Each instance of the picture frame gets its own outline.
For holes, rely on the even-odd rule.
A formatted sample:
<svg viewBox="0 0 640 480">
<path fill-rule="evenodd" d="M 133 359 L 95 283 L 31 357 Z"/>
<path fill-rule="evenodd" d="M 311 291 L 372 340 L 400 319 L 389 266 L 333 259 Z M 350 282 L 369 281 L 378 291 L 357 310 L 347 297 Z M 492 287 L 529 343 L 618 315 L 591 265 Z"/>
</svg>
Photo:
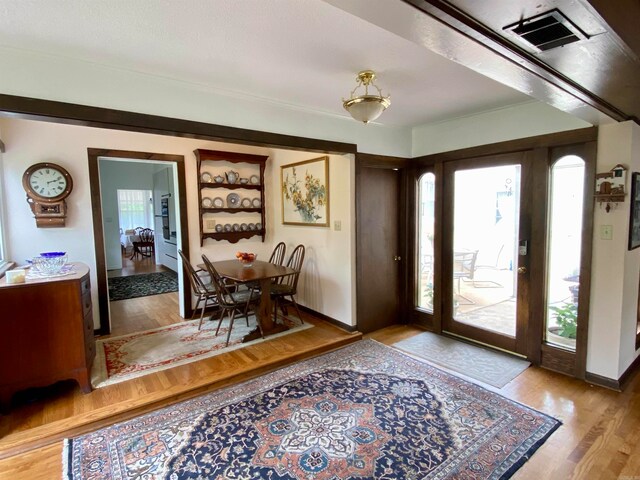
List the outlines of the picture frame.
<svg viewBox="0 0 640 480">
<path fill-rule="evenodd" d="M 318 158 L 281 166 L 281 183 L 282 221 L 283 225 L 295 225 L 325 227 L 329 227 L 330 216 L 329 199 L 329 156 L 324 156 Z"/>
<path fill-rule="evenodd" d="M 632 174 L 631 197 L 630 216 L 629 233 L 628 250 L 632 250 L 636 248 L 640 247 L 640 173 L 635 172 Z"/>
</svg>

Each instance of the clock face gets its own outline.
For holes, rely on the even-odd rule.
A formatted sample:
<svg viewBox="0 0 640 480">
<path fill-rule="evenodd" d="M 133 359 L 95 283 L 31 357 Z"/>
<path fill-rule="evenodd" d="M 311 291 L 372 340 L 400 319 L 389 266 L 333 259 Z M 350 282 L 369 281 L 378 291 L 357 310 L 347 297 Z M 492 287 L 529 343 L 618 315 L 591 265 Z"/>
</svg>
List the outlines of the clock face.
<svg viewBox="0 0 640 480">
<path fill-rule="evenodd" d="M 63 173 L 54 168 L 48 166 L 34 170 L 29 179 L 29 185 L 34 193 L 44 198 L 53 198 L 62 194 L 67 188 L 67 179 Z"/>
</svg>

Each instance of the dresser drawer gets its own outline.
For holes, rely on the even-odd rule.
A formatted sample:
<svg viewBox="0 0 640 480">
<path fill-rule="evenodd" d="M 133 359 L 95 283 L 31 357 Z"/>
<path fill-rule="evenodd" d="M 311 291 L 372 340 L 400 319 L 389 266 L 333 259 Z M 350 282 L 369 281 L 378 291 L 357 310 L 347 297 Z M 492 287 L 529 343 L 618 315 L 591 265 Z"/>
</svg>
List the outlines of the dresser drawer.
<svg viewBox="0 0 640 480">
<path fill-rule="evenodd" d="M 81 299 L 82 305 L 83 317 L 85 317 L 90 313 L 92 312 L 92 304 L 91 293 L 90 291 L 82 295 Z"/>
<path fill-rule="evenodd" d="M 81 281 L 81 287 L 80 285 L 81 291 L 81 295 L 85 295 L 86 293 L 91 291 L 91 286 L 89 277 L 87 276 L 86 278 Z"/>
</svg>

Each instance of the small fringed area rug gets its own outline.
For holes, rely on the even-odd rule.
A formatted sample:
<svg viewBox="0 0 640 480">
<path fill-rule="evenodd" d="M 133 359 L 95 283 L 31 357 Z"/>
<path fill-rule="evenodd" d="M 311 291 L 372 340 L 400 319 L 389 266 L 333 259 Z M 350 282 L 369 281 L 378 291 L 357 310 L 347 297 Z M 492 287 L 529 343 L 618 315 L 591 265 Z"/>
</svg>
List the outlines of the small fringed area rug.
<svg viewBox="0 0 640 480">
<path fill-rule="evenodd" d="M 157 272 L 119 277 L 108 278 L 109 301 L 116 301 L 178 291 L 178 276 L 176 272 L 170 271 Z"/>
<path fill-rule="evenodd" d="M 558 420 L 461 379 L 372 340 L 364 340 L 330 353 L 295 364 L 238 385 L 220 390 L 76 438 L 64 440 L 64 478 L 72 480 L 91 479 L 293 479 L 335 480 L 360 479 L 505 479 L 510 477 L 545 441 L 560 424 Z"/>
<path fill-rule="evenodd" d="M 229 328 L 229 318 L 224 320 L 217 336 L 215 332 L 218 321 L 203 321 L 202 329 L 198 330 L 199 320 L 189 320 L 176 324 L 122 336 L 96 341 L 96 354 L 91 381 L 94 388 L 99 388 L 163 370 L 217 355 L 254 343 L 265 341 L 261 338 L 247 343 L 242 343 L 242 338 L 257 327 L 255 316 L 249 315 L 249 326 L 244 318 L 236 318 L 231 333 L 228 347 L 226 341 Z M 283 332 L 265 338 L 269 339 L 313 327 L 313 324 L 306 323 L 301 325 L 293 326 Z"/>
</svg>

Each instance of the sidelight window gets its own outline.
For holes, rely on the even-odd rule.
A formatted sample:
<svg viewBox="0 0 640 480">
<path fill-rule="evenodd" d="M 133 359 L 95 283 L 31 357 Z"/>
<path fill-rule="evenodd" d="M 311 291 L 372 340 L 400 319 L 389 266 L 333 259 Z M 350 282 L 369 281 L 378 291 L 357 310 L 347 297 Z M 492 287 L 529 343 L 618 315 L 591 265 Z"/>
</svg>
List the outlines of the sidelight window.
<svg viewBox="0 0 640 480">
<path fill-rule="evenodd" d="M 577 328 L 580 278 L 584 180 L 585 170 L 585 163 L 579 156 L 571 155 L 562 158 L 553 164 L 550 175 L 550 190 L 549 213 L 546 317 L 545 340 L 549 344 L 575 351 Z"/>
<path fill-rule="evenodd" d="M 419 226 L 418 243 L 418 248 L 419 254 L 417 258 L 418 286 L 416 303 L 418 307 L 433 314 L 434 291 L 433 274 L 434 246 L 433 242 L 434 234 L 435 175 L 432 173 L 426 173 L 420 177 L 419 182 L 418 209 L 418 222 Z"/>
</svg>

